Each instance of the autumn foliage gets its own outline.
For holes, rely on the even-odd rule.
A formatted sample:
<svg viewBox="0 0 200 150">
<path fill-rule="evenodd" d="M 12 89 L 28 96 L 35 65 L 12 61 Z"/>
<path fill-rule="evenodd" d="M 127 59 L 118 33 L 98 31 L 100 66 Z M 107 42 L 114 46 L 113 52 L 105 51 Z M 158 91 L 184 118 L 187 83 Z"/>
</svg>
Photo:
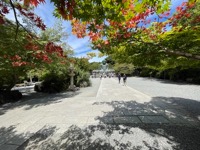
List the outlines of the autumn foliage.
<svg viewBox="0 0 200 150">
<path fill-rule="evenodd" d="M 44 3 L 44 0 L 24 0 L 24 5 L 19 1 L 13 1 L 11 0 L 9 4 L 5 1 L 0 1 L 0 24 L 5 24 L 6 22 L 5 15 L 7 15 L 9 13 L 14 13 L 16 16 L 15 15 L 16 23 L 18 24 L 20 23 L 17 18 L 17 10 L 19 13 L 19 14 L 27 18 L 31 21 L 34 22 L 35 25 L 43 30 L 46 28 L 46 27 L 42 21 L 41 18 L 34 14 L 32 10 L 30 9 L 29 8 L 30 5 L 36 6 L 41 3 Z"/>
<path fill-rule="evenodd" d="M 167 31 L 167 26 L 169 25 L 175 27 L 177 24 L 177 20 L 185 17 L 188 18 L 192 15 L 187 11 L 195 6 L 195 1 L 191 0 L 187 2 L 183 2 L 181 5 L 176 8 L 177 13 L 174 15 L 171 14 L 170 5 L 170 0 L 158 2 L 156 0 L 140 2 L 132 0 L 116 1 L 118 0 L 108 1 L 101 1 L 101 3 L 95 0 L 89 2 L 85 1 L 69 0 L 56 0 L 52 1 L 56 8 L 57 14 L 61 16 L 64 20 L 70 20 L 72 23 L 72 33 L 77 35 L 78 38 L 82 38 L 88 35 L 93 43 L 98 43 L 94 41 L 102 40 L 106 37 L 109 41 L 109 38 L 116 38 L 120 39 L 123 38 L 128 39 L 132 37 L 137 32 L 145 32 L 145 34 L 149 34 L 149 37 L 153 40 L 157 38 L 154 34 L 150 33 L 145 29 L 153 22 L 157 22 L 156 26 L 158 27 L 157 32 L 162 33 Z M 45 0 L 23 0 L 23 4 L 17 1 L 14 4 L 11 0 L 10 6 L 15 10 L 18 10 L 20 14 L 28 18 L 36 24 L 40 28 L 44 30 L 45 26 L 40 18 L 30 11 L 29 7 L 32 6 L 36 7 L 40 4 L 45 3 Z M 4 16 L 9 13 L 10 10 L 5 2 L 1 1 L 0 4 L 0 22 L 1 24 L 5 23 Z M 192 22 L 198 22 L 200 18 L 197 16 Z M 113 11 L 113 15 L 108 11 L 109 7 Z M 109 42 L 103 41 L 107 45 Z M 163 19 L 168 21 L 159 21 Z M 91 14 L 96 12 L 97 15 Z"/>
<path fill-rule="evenodd" d="M 161 36 L 165 34 L 169 29 L 173 29 L 174 32 L 180 32 L 186 28 L 198 29 L 195 25 L 200 22 L 200 15 L 192 16 L 191 10 L 199 3 L 195 0 L 188 0 L 188 2 L 184 2 L 174 10 L 170 10 L 171 0 L 163 0 L 159 1 L 155 0 L 138 1 L 134 0 L 111 0 L 113 1 L 101 0 L 82 1 L 76 0 L 51 0 L 55 7 L 55 16 L 60 17 L 65 20 L 71 21 L 72 29 L 72 33 L 76 35 L 78 38 L 82 38 L 86 36 L 89 36 L 94 49 L 98 49 L 106 53 L 116 45 L 128 43 L 129 44 L 134 42 L 138 44 L 145 43 L 157 44 L 160 42 Z M 36 24 L 40 28 L 44 31 L 45 27 L 40 18 L 33 13 L 30 8 L 31 6 L 36 7 L 46 1 L 44 0 L 23 0 L 23 3 L 18 1 L 11 0 L 10 3 L 1 1 L 0 4 L 0 23 L 5 24 L 5 15 L 9 13 L 12 9 L 15 13 L 16 9 L 22 15 L 26 17 Z M 51 62 L 51 59 L 45 54 L 54 51 L 57 55 L 62 57 L 61 49 L 49 42 L 45 47 L 45 52 L 37 52 L 33 54 L 33 56 L 44 61 Z M 180 26 L 180 20 L 189 20 L 183 22 Z M 160 47 L 162 50 L 163 46 Z M 16 20 L 17 24 L 18 20 Z"/>
</svg>

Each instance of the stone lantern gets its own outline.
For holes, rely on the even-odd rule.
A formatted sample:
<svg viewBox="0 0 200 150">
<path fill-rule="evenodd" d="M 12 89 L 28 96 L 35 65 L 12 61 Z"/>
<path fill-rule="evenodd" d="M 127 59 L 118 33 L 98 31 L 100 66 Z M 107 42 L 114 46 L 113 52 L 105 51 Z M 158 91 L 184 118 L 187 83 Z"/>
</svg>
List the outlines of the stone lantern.
<svg viewBox="0 0 200 150">
<path fill-rule="evenodd" d="M 70 64 L 69 70 L 70 82 L 69 90 L 75 91 L 73 90 L 75 90 L 74 79 L 75 73 L 74 72 L 74 68 L 73 64 Z"/>
</svg>

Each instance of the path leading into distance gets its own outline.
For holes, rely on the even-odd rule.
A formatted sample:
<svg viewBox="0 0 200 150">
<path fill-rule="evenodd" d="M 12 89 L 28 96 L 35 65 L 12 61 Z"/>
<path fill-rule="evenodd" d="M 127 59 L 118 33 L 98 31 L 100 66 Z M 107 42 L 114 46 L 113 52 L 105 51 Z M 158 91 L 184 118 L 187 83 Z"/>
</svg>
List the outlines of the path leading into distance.
<svg viewBox="0 0 200 150">
<path fill-rule="evenodd" d="M 92 87 L 83 88 L 79 91 L 75 92 L 68 92 L 56 94 L 29 93 L 25 94 L 22 101 L 12 104 L 8 104 L 0 107 L 0 150 L 36 150 L 45 150 L 43 149 L 54 150 L 114 150 L 123 149 L 127 150 L 132 149 L 160 149 L 198 149 L 200 146 L 200 98 L 198 95 L 200 92 L 200 86 L 184 84 L 176 84 L 153 79 L 132 77 L 128 79 L 127 87 L 118 83 L 117 79 L 112 78 L 92 79 Z"/>
</svg>

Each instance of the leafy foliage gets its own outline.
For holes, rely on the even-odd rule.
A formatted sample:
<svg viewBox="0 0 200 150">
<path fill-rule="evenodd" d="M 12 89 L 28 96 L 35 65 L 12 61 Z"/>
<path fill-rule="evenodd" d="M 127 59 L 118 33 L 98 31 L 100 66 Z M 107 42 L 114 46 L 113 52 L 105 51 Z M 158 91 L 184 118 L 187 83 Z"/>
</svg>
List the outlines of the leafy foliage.
<svg viewBox="0 0 200 150">
<path fill-rule="evenodd" d="M 92 72 L 94 70 L 99 70 L 100 68 L 100 63 L 98 62 L 91 62 L 89 65 L 89 71 Z"/>
<path fill-rule="evenodd" d="M 72 0 L 68 1 L 64 0 L 51 0 L 55 6 L 55 16 L 71 21 L 73 27 L 72 32 L 77 35 L 77 37 L 81 38 L 85 36 L 89 36 L 93 45 L 93 48 L 98 49 L 102 52 L 110 55 L 111 54 L 119 53 L 116 48 L 121 48 L 121 46 L 125 46 L 125 53 L 128 53 L 128 56 L 133 57 L 127 60 L 134 59 L 133 63 L 135 63 L 142 58 L 148 57 L 147 63 L 158 65 L 163 58 L 169 57 L 176 58 L 180 56 L 190 59 L 192 58 L 196 59 L 200 59 L 199 53 L 195 53 L 190 51 L 182 51 L 182 47 L 177 49 L 171 49 L 165 44 L 168 39 L 168 36 L 161 36 L 168 31 L 170 25 L 174 34 L 177 34 L 183 30 L 199 30 L 199 3 L 194 0 L 189 0 L 188 2 L 184 2 L 176 8 L 176 12 L 174 15 L 170 9 L 171 1 L 169 0 L 145 0 L 141 1 L 125 0 L 121 1 L 117 0 L 86 0 L 82 1 L 78 0 Z M 4 15 L 9 12 L 8 7 L 11 7 L 14 12 L 17 8 L 21 14 L 34 21 L 35 21 L 38 26 L 43 27 L 40 19 L 32 16 L 35 14 L 29 13 L 31 7 L 30 5 L 36 6 L 39 4 L 44 2 L 44 0 L 24 0 L 24 5 L 17 2 L 14 4 L 10 1 L 2 2 L 1 6 L 2 11 L 1 15 L 3 20 Z M 191 44 L 191 40 L 187 43 Z M 132 54 L 129 56 L 130 50 Z M 146 65 L 144 61 L 142 65 Z M 19 24 L 19 21 L 15 21 Z M 174 36 L 173 40 L 177 36 Z"/>
<path fill-rule="evenodd" d="M 82 38 L 85 36 L 89 36 L 92 43 L 92 49 L 98 49 L 103 53 L 107 55 L 111 55 L 116 62 L 131 63 L 138 67 L 145 66 L 162 70 L 179 67 L 183 68 L 199 66 L 200 55 L 199 51 L 200 23 L 199 11 L 200 3 L 195 0 L 188 0 L 176 8 L 176 13 L 172 14 L 170 8 L 171 0 L 133 0 L 81 0 L 51 0 L 55 7 L 55 16 L 62 18 L 66 20 L 70 20 L 73 27 L 72 32 L 77 35 L 77 37 Z M 47 38 L 45 41 L 39 41 L 39 44 L 34 41 L 28 41 L 27 38 L 26 33 L 19 29 L 20 25 L 23 28 L 17 17 L 16 10 L 21 15 L 25 17 L 42 29 L 46 29 L 40 18 L 36 16 L 33 12 L 32 6 L 36 7 L 38 4 L 46 2 L 43 0 L 23 0 L 24 3 L 12 0 L 6 1 L 8 0 L 0 2 L 0 24 L 5 24 L 6 24 L 5 14 L 6 16 L 12 10 L 15 16 L 16 22 L 15 30 L 10 30 L 6 28 L 6 35 L 11 36 L 15 32 L 16 37 L 20 35 L 20 40 L 16 43 L 13 39 L 8 42 L 3 41 L 1 48 L 7 50 L 0 53 L 4 57 L 6 52 L 6 57 L 0 59 L 6 63 L 1 63 L 1 67 L 5 68 L 7 66 L 18 66 L 18 69 L 24 69 L 24 66 L 27 66 L 27 59 L 31 59 L 31 64 L 35 65 L 45 61 L 47 65 L 53 62 L 60 62 L 66 64 L 62 47 L 53 42 L 58 37 L 49 36 L 53 38 L 47 41 L 48 38 L 45 34 L 42 35 L 43 39 Z M 80 65 L 80 69 L 87 71 L 89 71 L 88 61 L 83 59 L 77 61 L 77 65 Z M 13 56 L 12 61 L 8 60 L 7 56 L 8 49 L 12 49 L 13 53 L 8 56 Z M 17 51 L 14 51 L 14 47 L 9 47 L 8 43 L 10 43 L 17 46 Z M 23 50 L 29 50 L 25 54 Z M 21 53 L 27 57 L 21 57 Z M 24 44 L 29 47 L 23 48 Z M 49 31 L 48 35 L 54 32 Z M 4 30 L 0 32 L 4 35 Z M 29 58 L 34 55 L 33 59 Z M 4 70 L 5 74 L 9 73 Z M 7 67 L 11 70 L 12 67 Z M 5 29 L 5 25 L 2 27 Z"/>
<path fill-rule="evenodd" d="M 36 51 L 34 50 L 27 49 L 26 45 L 29 44 L 29 35 L 22 30 L 20 29 L 18 33 L 21 37 L 20 39 L 16 40 L 14 39 L 13 34 L 16 31 L 14 30 L 15 26 L 11 23 L 9 23 L 5 26 L 6 25 L 0 25 L 0 50 L 1 48 L 0 55 L 0 65 L 1 71 L 0 75 L 2 80 L 1 81 L 0 89 L 8 89 L 12 88 L 18 79 L 19 76 L 24 74 L 28 69 L 34 66 L 37 66 L 37 63 L 36 58 L 33 57 L 34 54 L 36 54 Z M 36 44 L 34 48 L 38 48 L 39 50 L 40 45 Z"/>
<path fill-rule="evenodd" d="M 187 9 L 182 9 L 186 7 L 186 3 L 185 2 L 178 12 L 170 18 L 171 21 L 167 20 L 166 22 L 155 22 L 151 24 L 148 28 L 138 29 L 137 28 L 137 32 L 133 30 L 134 35 L 128 38 L 122 33 L 121 35 L 116 38 L 109 37 L 109 46 L 107 45 L 101 48 L 102 51 L 112 56 L 114 60 L 120 63 L 126 62 L 127 63 L 132 63 L 136 66 L 140 67 L 143 66 L 147 66 L 161 70 L 164 70 L 170 68 L 175 68 L 182 65 L 182 68 L 188 68 L 195 67 L 199 66 L 199 46 L 200 48 L 199 41 L 200 33 L 199 22 L 197 22 L 199 15 L 199 3 L 196 3 L 196 5 L 189 5 L 188 3 Z M 163 24 L 166 25 L 174 24 L 169 31 L 164 31 Z M 188 14 L 192 14 L 189 19 L 187 19 Z M 181 18 L 178 20 L 174 18 L 180 17 Z M 99 42 L 96 43 L 98 47 Z"/>
<path fill-rule="evenodd" d="M 0 89 L 4 90 L 8 90 L 12 88 L 19 80 L 20 76 L 26 76 L 26 75 L 31 69 L 36 68 L 40 69 L 45 68 L 54 68 L 54 66 L 61 66 L 66 64 L 67 60 L 62 48 L 52 42 L 45 41 L 40 38 L 36 37 L 36 35 L 31 35 L 31 33 L 28 33 L 21 28 L 18 29 L 18 33 L 19 39 L 15 39 L 14 34 L 16 25 L 9 21 L 7 21 L 6 25 L 0 25 L 0 43 L 1 41 L 0 47 L 1 51 L 0 52 L 0 67 L 1 69 L 0 76 L 2 80 L 1 81 Z"/>
<path fill-rule="evenodd" d="M 63 72 L 62 73 L 60 72 L 49 72 L 43 77 L 44 79 L 44 81 L 40 84 L 42 85 L 36 85 L 35 90 L 39 92 L 51 93 L 55 93 L 63 91 L 68 89 L 69 85 L 69 80 L 70 82 L 69 76 Z"/>
<path fill-rule="evenodd" d="M 79 87 L 84 87 L 92 85 L 91 84 L 90 79 L 89 80 L 90 76 L 89 72 L 87 72 L 79 68 L 76 69 L 75 81 L 75 85 Z"/>
<path fill-rule="evenodd" d="M 115 62 L 112 57 L 113 56 L 109 56 L 105 58 L 106 63 L 111 64 L 109 65 L 114 65 L 115 63 Z"/>
<path fill-rule="evenodd" d="M 89 59 L 87 58 L 74 58 L 75 70 L 75 75 L 74 77 L 75 81 L 75 85 L 79 87 L 81 86 L 83 87 L 92 85 L 91 84 L 89 79 L 90 77 L 90 73 L 89 73 L 91 65 L 90 66 Z"/>
<path fill-rule="evenodd" d="M 89 59 L 87 58 L 74 58 L 75 60 L 76 67 L 78 67 L 78 68 L 87 72 L 89 71 L 90 63 L 89 64 Z"/>
<path fill-rule="evenodd" d="M 114 65 L 114 68 L 115 72 L 122 73 L 123 74 L 132 75 L 134 71 L 134 66 L 131 64 L 118 64 L 118 63 Z"/>
</svg>

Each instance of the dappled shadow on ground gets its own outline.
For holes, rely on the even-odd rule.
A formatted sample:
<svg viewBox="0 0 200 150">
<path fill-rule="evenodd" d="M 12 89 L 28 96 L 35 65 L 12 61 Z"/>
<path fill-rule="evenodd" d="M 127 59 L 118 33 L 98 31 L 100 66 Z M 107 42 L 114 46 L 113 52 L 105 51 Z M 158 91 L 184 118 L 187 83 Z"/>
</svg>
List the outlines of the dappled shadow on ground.
<svg viewBox="0 0 200 150">
<path fill-rule="evenodd" d="M 149 134 L 145 130 L 138 128 L 134 128 L 129 126 L 100 124 L 98 125 L 92 125 L 82 128 L 75 125 L 70 126 L 63 134 L 54 134 L 53 136 L 50 134 L 46 134 L 43 132 L 37 133 L 18 148 L 18 150 L 30 150 L 34 149 L 41 150 L 45 149 L 64 150 L 108 150 L 140 150 L 145 148 L 154 149 L 164 149 L 171 148 L 168 146 L 174 146 L 175 143 L 168 139 L 159 136 L 153 133 Z"/>
<path fill-rule="evenodd" d="M 59 103 L 62 99 L 66 98 L 70 98 L 77 94 L 76 92 L 70 92 L 54 93 L 50 94 L 46 93 L 40 93 L 34 92 L 36 93 L 31 93 L 28 95 L 24 95 L 22 100 L 20 104 L 19 102 L 19 105 L 26 105 L 26 109 L 30 109 L 34 107 L 44 106 L 56 103 Z"/>
<path fill-rule="evenodd" d="M 2 115 L 6 112 L 17 107 L 24 107 L 25 105 L 25 109 L 28 110 L 32 108 L 38 107 L 41 106 L 46 106 L 52 104 L 58 103 L 62 101 L 62 99 L 69 98 L 71 98 L 81 93 L 81 91 L 71 92 L 73 91 L 67 91 L 69 92 L 53 93 L 52 94 L 46 93 L 37 93 L 39 92 L 24 93 L 22 99 L 20 101 L 13 103 L 3 104 L 5 105 L 0 106 L 0 115 Z"/>
<path fill-rule="evenodd" d="M 22 144 L 16 149 L 19 150 L 24 150 L 22 149 L 31 150 L 42 150 L 46 149 L 51 150 L 55 150 L 57 149 L 57 145 L 55 141 L 51 138 L 52 136 L 56 131 L 57 130 L 55 126 L 45 126 L 36 133 Z"/>
<path fill-rule="evenodd" d="M 33 139 L 35 144 L 39 144 L 38 143 L 45 140 L 46 139 L 56 131 L 56 127 L 47 127 L 45 126 L 42 128 L 35 134 L 28 132 L 23 133 L 19 134 L 16 129 L 16 126 L 12 126 L 8 127 L 1 127 L 0 130 L 0 149 L 4 150 L 11 149 L 16 149 L 21 145 L 25 145 L 26 147 L 26 143 L 29 141 L 30 137 Z M 52 144 L 50 143 L 45 143 L 49 146 L 48 144 Z M 33 149 L 35 149 L 35 147 L 30 148 Z"/>
<path fill-rule="evenodd" d="M 143 103 L 139 103 L 135 101 L 122 101 L 102 102 L 96 102 L 92 105 L 107 105 L 112 106 L 113 110 L 113 111 L 104 113 L 104 117 L 123 117 L 123 116 L 130 117 L 138 117 L 140 121 L 148 123 L 149 121 L 147 120 L 153 120 L 154 117 L 163 117 L 161 118 L 160 119 L 160 123 L 165 123 L 174 124 L 172 123 L 181 124 L 187 124 L 191 125 L 196 126 L 200 125 L 200 102 L 191 99 L 187 99 L 176 97 L 153 97 L 151 101 Z M 149 119 L 150 115 L 152 118 L 150 118 Z M 147 119 L 144 118 L 147 117 Z M 116 120 L 115 118 L 113 119 Z M 116 121 L 114 122 L 117 123 Z"/>
<path fill-rule="evenodd" d="M 95 125 L 80 126 L 76 125 L 72 125 L 63 130 L 65 132 L 58 132 L 60 127 L 52 126 L 46 127 L 40 130 L 21 145 L 17 150 L 31 150 L 35 149 L 40 150 L 74 150 L 72 149 L 80 150 L 141 150 L 145 149 L 156 150 L 165 150 L 169 149 L 180 150 L 195 150 L 200 148 L 200 130 L 199 121 L 196 116 L 199 116 L 199 102 L 180 98 L 170 97 L 155 97 L 150 102 L 142 104 L 134 101 L 127 101 L 97 102 L 92 105 L 98 105 L 100 108 L 104 105 L 112 106 L 112 111 L 106 111 L 105 109 L 103 116 L 97 116 L 94 118 L 100 122 Z M 192 119 L 195 120 L 193 123 Z"/>
<path fill-rule="evenodd" d="M 126 125 L 102 124 L 96 125 L 91 125 L 84 127 L 80 127 L 76 125 L 71 126 L 63 133 L 55 133 L 60 128 L 56 128 L 56 126 L 50 127 L 46 127 L 40 130 L 35 134 L 18 147 L 17 150 L 45 150 L 74 150 L 72 149 L 81 150 L 141 150 L 145 149 L 158 150 L 163 149 L 188 150 L 198 149 L 200 145 L 198 144 L 200 130 L 195 128 L 185 127 L 180 126 L 152 125 L 136 126 Z"/>
<path fill-rule="evenodd" d="M 173 149 L 198 149 L 200 146 L 200 124 L 199 120 L 200 112 L 200 102 L 189 99 L 178 98 L 174 97 L 154 97 L 150 102 L 142 104 L 134 101 L 129 101 L 127 102 L 123 101 L 101 102 L 97 102 L 93 105 L 99 105 L 99 107 L 106 104 L 112 106 L 113 110 L 109 112 L 105 111 L 103 116 L 95 118 L 106 124 L 113 125 L 111 124 L 122 126 L 128 130 L 138 128 L 143 131 L 149 134 L 153 137 L 157 137 L 158 136 L 167 139 L 167 143 L 172 142 Z M 151 147 L 152 143 L 146 142 L 144 139 L 145 146 L 151 149 L 164 149 L 158 146 L 162 143 L 162 139 L 155 147 Z"/>
<path fill-rule="evenodd" d="M 173 123 L 178 124 L 189 125 L 197 127 L 200 127 L 200 102 L 194 100 L 181 98 L 177 97 L 156 97 L 150 102 L 154 105 L 158 107 L 158 112 L 165 116 Z"/>
<path fill-rule="evenodd" d="M 17 107 L 21 107 L 26 106 L 26 109 L 30 109 L 34 107 L 50 105 L 51 104 L 58 103 L 62 101 L 62 99 L 76 97 L 74 96 L 87 97 L 96 97 L 96 94 L 98 90 L 98 88 L 100 84 L 100 80 L 92 80 L 92 84 L 93 82 L 95 83 L 94 86 L 90 86 L 82 88 L 76 91 L 69 91 L 57 93 L 48 93 L 36 92 L 34 91 L 34 87 L 23 87 L 23 90 L 19 90 L 17 87 L 16 90 L 22 91 L 23 96 L 21 100 L 15 103 L 12 103 L 6 104 L 2 106 L 0 104 L 0 115 L 4 114 L 7 110 Z M 83 95 L 86 93 L 91 90 L 91 88 L 93 92 L 89 92 L 89 95 Z"/>
<path fill-rule="evenodd" d="M 173 149 L 180 150 L 190 150 L 199 149 L 200 145 L 200 129 L 195 127 L 182 125 L 161 125 L 163 124 L 157 125 L 153 125 L 149 124 L 145 127 L 143 126 L 139 128 L 146 130 L 145 131 L 150 134 L 154 134 L 155 136 L 159 136 L 167 138 L 170 141 L 174 141 L 172 142 L 176 143 L 176 146 L 173 146 Z"/>
<path fill-rule="evenodd" d="M 57 150 L 71 150 L 75 149 L 78 150 L 82 150 L 107 149 L 113 149 L 111 145 L 105 139 L 99 138 L 92 138 L 95 132 L 105 130 L 105 127 L 101 126 L 92 126 L 84 128 L 81 128 L 77 126 L 73 125 L 69 127 L 67 131 L 62 134 L 57 134 L 51 135 L 53 134 L 47 134 L 42 131 L 40 131 L 33 136 L 18 148 L 17 150 L 30 150 L 34 149 L 41 150 L 45 149 L 52 150 L 50 149 Z"/>
<path fill-rule="evenodd" d="M 3 149 L 1 150 L 6 149 L 4 150 L 8 149 L 12 149 L 17 148 L 17 145 L 21 145 L 30 135 L 30 133 L 18 134 L 16 130 L 16 126 L 12 125 L 14 126 L 5 127 L 1 127 L 0 130 L 0 149 Z"/>
<path fill-rule="evenodd" d="M 200 121 L 200 102 L 195 100 L 182 98 L 176 97 L 154 97 L 151 103 L 159 105 L 158 102 L 165 104 L 166 105 L 161 106 L 160 104 L 159 108 L 160 107 L 164 110 L 168 110 L 175 114 L 176 115 L 180 116 L 180 118 L 182 114 L 183 115 L 186 117 L 190 117 L 195 119 L 196 120 Z"/>
<path fill-rule="evenodd" d="M 7 140 L 13 137 L 14 137 L 15 133 L 14 128 L 15 130 L 15 126 L 11 126 L 9 127 L 5 128 L 7 127 L 1 127 L 0 130 L 0 143 L 2 144 L 7 142 Z"/>
</svg>

